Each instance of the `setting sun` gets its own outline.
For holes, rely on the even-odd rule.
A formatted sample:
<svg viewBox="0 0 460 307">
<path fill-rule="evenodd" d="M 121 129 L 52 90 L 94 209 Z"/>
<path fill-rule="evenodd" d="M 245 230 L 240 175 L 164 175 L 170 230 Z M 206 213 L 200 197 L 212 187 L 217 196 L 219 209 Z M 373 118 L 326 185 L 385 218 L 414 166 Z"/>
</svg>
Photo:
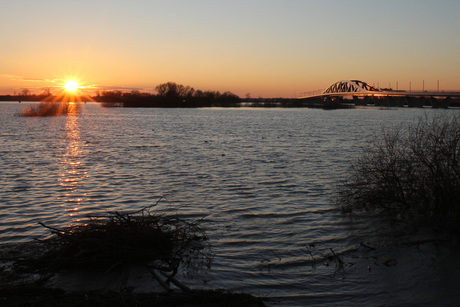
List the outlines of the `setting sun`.
<svg viewBox="0 0 460 307">
<path fill-rule="evenodd" d="M 78 88 L 79 87 L 77 82 L 73 80 L 69 80 L 69 82 L 68 80 L 64 86 L 67 91 L 72 92 L 76 91 Z"/>
</svg>

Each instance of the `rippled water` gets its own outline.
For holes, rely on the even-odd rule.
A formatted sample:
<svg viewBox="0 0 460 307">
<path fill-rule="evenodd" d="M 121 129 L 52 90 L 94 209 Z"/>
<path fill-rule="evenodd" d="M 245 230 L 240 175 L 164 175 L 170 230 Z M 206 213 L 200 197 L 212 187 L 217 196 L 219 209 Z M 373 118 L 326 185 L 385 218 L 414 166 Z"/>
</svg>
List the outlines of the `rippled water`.
<svg viewBox="0 0 460 307">
<path fill-rule="evenodd" d="M 362 144 L 380 133 L 382 127 L 411 121 L 426 113 L 457 111 L 412 109 L 384 110 L 374 108 L 348 110 L 284 109 L 104 109 L 95 104 L 83 104 L 81 114 L 49 118 L 26 118 L 13 116 L 26 104 L 0 103 L 0 165 L 0 237 L 1 242 L 22 242 L 47 233 L 37 222 L 58 226 L 68 225 L 91 213 L 119 210 L 135 210 L 155 203 L 162 197 L 157 209 L 173 211 L 185 217 L 203 219 L 216 255 L 212 270 L 189 281 L 193 286 L 219 288 L 247 292 L 271 298 L 271 304 L 278 306 L 329 305 L 359 305 L 452 304 L 460 302 L 458 294 L 460 261 L 447 247 L 431 244 L 408 244 L 407 240 L 388 246 L 370 230 L 378 226 L 372 221 L 343 216 L 335 211 L 331 204 L 335 182 L 344 175 L 350 162 L 356 157 Z M 336 267 L 337 259 L 327 258 L 334 251 L 344 260 L 344 267 Z M 368 245 L 378 246 L 377 250 L 369 249 Z"/>
</svg>

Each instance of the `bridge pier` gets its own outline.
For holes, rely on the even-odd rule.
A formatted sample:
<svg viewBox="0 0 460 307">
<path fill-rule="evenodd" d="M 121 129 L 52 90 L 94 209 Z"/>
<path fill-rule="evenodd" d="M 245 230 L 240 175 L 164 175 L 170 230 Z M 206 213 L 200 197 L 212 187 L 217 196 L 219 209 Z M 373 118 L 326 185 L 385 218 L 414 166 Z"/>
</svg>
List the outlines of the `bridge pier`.
<svg viewBox="0 0 460 307">
<path fill-rule="evenodd" d="M 406 97 L 407 106 L 410 107 L 423 107 L 423 101 L 415 97 Z"/>
<path fill-rule="evenodd" d="M 432 108 L 448 108 L 449 106 L 450 99 L 447 99 L 450 97 L 446 97 L 445 99 L 434 98 L 436 97 L 430 97 L 430 101 Z"/>
</svg>

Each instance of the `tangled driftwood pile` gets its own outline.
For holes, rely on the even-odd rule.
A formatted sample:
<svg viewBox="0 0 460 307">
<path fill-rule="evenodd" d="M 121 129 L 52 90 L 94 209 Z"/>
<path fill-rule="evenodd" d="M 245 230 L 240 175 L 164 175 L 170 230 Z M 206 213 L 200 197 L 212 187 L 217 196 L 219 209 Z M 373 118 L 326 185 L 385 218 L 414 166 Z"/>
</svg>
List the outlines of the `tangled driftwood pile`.
<svg viewBox="0 0 460 307">
<path fill-rule="evenodd" d="M 88 216 L 88 220 L 81 224 L 60 229 L 42 224 L 42 225 L 50 230 L 53 236 L 42 241 L 47 247 L 48 252 L 34 260 L 29 264 L 38 269 L 50 271 L 69 268 L 102 269 L 106 271 L 125 264 L 139 264 L 146 265 L 149 269 L 167 272 L 170 277 L 175 276 L 181 264 L 186 272 L 193 272 L 205 266 L 210 266 L 213 255 L 204 230 L 195 222 L 186 221 L 172 214 L 155 214 L 150 211 L 151 207 L 146 207 L 136 212 L 130 213 L 114 212 L 96 216 Z"/>
</svg>

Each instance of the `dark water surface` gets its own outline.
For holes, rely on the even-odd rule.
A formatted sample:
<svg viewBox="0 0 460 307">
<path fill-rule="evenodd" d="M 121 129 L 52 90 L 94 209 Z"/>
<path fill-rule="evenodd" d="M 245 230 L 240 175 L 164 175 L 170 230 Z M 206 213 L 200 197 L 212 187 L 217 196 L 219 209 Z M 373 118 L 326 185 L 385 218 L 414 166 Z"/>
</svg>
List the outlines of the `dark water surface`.
<svg viewBox="0 0 460 307">
<path fill-rule="evenodd" d="M 203 218 L 216 255 L 211 271 L 187 281 L 191 286 L 218 288 L 247 292 L 271 298 L 270 305 L 278 306 L 333 305 L 363 306 L 426 305 L 453 305 L 460 303 L 459 288 L 460 262 L 450 239 L 444 244 L 426 242 L 429 238 L 423 235 L 392 239 L 375 235 L 373 231 L 379 224 L 370 218 L 364 220 L 336 213 L 331 204 L 335 182 L 344 176 L 350 163 L 357 155 L 362 144 L 379 134 L 383 127 L 413 121 L 420 115 L 458 111 L 415 109 L 382 110 L 375 108 L 347 110 L 286 109 L 104 109 L 95 104 L 82 104 L 82 114 L 47 118 L 26 118 L 13 116 L 26 104 L 0 103 L 0 222 L 0 242 L 23 242 L 48 234 L 37 222 L 64 227 L 83 218 L 86 214 L 119 210 L 135 210 L 154 204 L 163 197 L 157 207 L 193 219 Z M 343 260 L 344 266 L 338 266 L 337 258 L 327 258 L 333 251 Z M 399 229 L 383 229 L 396 235 Z"/>
</svg>

